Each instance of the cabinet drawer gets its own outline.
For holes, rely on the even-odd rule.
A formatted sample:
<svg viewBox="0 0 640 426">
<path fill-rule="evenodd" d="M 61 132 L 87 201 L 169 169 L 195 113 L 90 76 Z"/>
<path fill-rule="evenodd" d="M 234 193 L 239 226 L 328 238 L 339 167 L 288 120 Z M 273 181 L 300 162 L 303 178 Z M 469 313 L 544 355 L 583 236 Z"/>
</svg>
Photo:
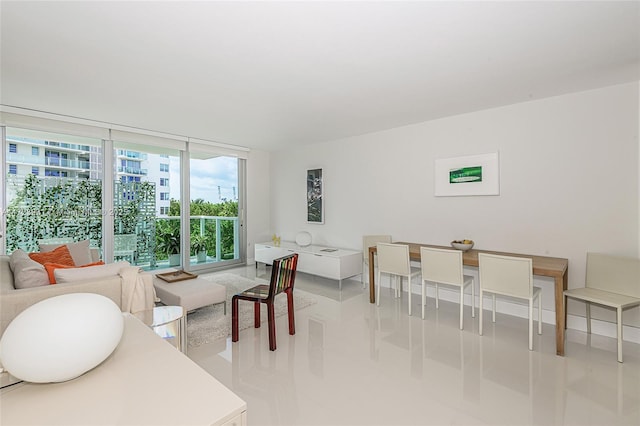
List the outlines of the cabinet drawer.
<svg viewBox="0 0 640 426">
<path fill-rule="evenodd" d="M 332 279 L 340 279 L 340 258 L 331 257 L 310 253 L 299 253 L 298 268 L 299 271 Z"/>
</svg>

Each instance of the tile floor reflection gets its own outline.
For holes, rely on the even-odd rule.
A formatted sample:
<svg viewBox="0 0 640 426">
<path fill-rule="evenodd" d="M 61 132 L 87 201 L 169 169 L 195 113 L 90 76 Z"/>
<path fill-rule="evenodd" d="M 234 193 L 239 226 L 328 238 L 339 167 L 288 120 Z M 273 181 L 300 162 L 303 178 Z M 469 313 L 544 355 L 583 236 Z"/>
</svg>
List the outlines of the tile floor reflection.
<svg viewBox="0 0 640 426">
<path fill-rule="evenodd" d="M 554 326 L 544 324 L 542 337 L 534 334 L 534 352 L 527 349 L 527 320 L 498 314 L 496 324 L 492 324 L 488 315 L 484 336 L 478 336 L 478 319 L 465 314 L 464 331 L 458 328 L 458 304 L 441 301 L 438 312 L 433 299 L 428 299 L 426 319 L 420 320 L 419 297 L 415 297 L 414 316 L 407 316 L 406 293 L 401 300 L 392 298 L 389 290 L 383 288 L 381 305 L 377 308 L 368 302 L 368 294 L 359 281 L 344 281 L 341 295 L 336 282 L 298 273 L 295 288 L 314 294 L 319 303 L 296 312 L 296 336 L 288 336 L 286 315 L 277 319 L 277 351 L 269 352 L 267 326 L 241 331 L 239 343 L 231 344 L 230 338 L 190 349 L 188 356 L 247 402 L 249 425 L 517 425 L 640 425 L 640 345 L 624 342 L 624 364 L 617 363 L 615 339 L 568 330 L 565 357 L 556 357 Z M 224 271 L 254 278 L 256 269 L 252 266 Z M 258 275 L 265 279 L 265 268 L 258 268 Z"/>
</svg>

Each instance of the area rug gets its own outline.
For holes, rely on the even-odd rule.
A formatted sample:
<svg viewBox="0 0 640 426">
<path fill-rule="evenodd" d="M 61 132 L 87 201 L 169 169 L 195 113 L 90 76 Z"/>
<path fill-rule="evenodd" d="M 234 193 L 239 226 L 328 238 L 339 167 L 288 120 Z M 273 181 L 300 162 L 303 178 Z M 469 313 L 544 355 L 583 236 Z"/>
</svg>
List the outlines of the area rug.
<svg viewBox="0 0 640 426">
<path fill-rule="evenodd" d="M 264 280 L 253 280 L 229 273 L 210 275 L 202 275 L 198 277 L 227 287 L 227 315 L 224 315 L 223 304 L 207 306 L 189 313 L 187 319 L 187 338 L 189 347 L 197 347 L 231 335 L 231 319 L 232 313 L 231 300 L 233 295 L 259 284 L 269 284 Z M 253 302 L 239 301 L 239 319 L 238 323 L 240 331 L 252 327 L 254 323 Z M 317 300 L 307 293 L 294 289 L 294 309 L 298 310 L 317 303 Z M 279 317 L 287 314 L 286 295 L 278 295 L 275 302 L 275 316 Z M 266 306 L 262 304 L 261 309 L 262 324 L 267 322 Z"/>
</svg>

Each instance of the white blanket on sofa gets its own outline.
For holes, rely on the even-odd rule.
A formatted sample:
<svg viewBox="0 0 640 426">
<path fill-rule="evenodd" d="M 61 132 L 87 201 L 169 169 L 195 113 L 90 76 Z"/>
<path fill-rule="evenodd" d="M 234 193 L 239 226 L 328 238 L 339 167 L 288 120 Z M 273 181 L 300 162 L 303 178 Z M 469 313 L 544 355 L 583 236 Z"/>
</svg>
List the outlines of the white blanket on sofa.
<svg viewBox="0 0 640 426">
<path fill-rule="evenodd" d="M 119 273 L 122 279 L 122 291 L 121 308 L 123 312 L 137 313 L 144 310 L 153 309 L 156 297 L 151 275 L 142 273 L 140 267 L 130 266 L 121 269 Z"/>
</svg>

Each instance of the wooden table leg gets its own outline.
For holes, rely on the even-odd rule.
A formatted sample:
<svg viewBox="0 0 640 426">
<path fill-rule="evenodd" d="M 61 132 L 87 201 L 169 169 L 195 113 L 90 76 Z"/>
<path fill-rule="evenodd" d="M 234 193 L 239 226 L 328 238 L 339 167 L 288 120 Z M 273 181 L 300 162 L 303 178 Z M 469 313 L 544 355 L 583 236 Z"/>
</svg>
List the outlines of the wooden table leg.
<svg viewBox="0 0 640 426">
<path fill-rule="evenodd" d="M 565 335 L 566 319 L 566 315 L 563 298 L 563 292 L 567 289 L 568 277 L 568 268 L 562 276 L 556 276 L 554 280 L 555 282 L 555 299 L 556 321 L 556 353 L 560 356 L 564 356 Z"/>
<path fill-rule="evenodd" d="M 369 253 L 369 272 L 370 294 L 370 303 L 374 304 L 376 302 L 375 299 L 375 267 L 374 263 L 375 257 L 374 253 L 370 248 Z"/>
</svg>

